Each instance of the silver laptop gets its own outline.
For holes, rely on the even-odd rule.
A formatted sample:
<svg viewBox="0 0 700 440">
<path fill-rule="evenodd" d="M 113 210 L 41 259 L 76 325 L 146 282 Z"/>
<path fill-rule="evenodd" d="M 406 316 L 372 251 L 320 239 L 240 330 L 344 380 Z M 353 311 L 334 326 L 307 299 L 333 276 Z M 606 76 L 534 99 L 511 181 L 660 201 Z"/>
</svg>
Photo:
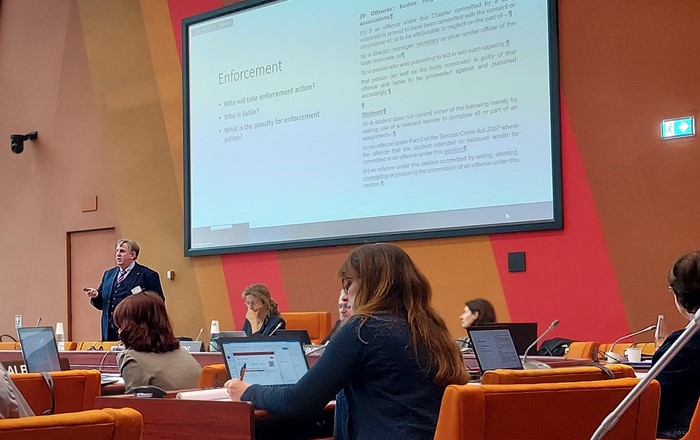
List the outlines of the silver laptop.
<svg viewBox="0 0 700 440">
<path fill-rule="evenodd" d="M 57 371 L 61 371 L 61 365 L 58 353 L 54 332 L 52 327 L 22 327 L 17 329 L 21 345 L 21 349 L 25 364 L 28 372 L 33 373 Z"/>
<path fill-rule="evenodd" d="M 273 386 L 279 386 L 295 384 L 308 370 L 308 366 L 301 343 L 297 340 L 275 340 L 226 339 L 220 342 L 227 370 L 230 378 L 239 378 L 245 365 L 244 381 L 248 383 Z"/>
<path fill-rule="evenodd" d="M 505 328 L 493 328 L 477 326 L 473 327 L 467 329 L 480 370 L 484 371 L 498 369 L 524 369 L 514 344 L 513 339 L 509 330 Z"/>
</svg>

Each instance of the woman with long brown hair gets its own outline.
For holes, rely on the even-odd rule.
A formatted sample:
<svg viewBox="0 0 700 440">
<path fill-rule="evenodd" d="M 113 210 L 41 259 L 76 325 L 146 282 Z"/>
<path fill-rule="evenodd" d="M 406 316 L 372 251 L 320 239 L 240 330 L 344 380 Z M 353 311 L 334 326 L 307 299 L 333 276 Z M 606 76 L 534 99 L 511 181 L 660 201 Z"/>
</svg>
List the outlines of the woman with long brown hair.
<svg viewBox="0 0 700 440">
<path fill-rule="evenodd" d="M 461 355 L 451 339 L 445 323 L 430 305 L 432 292 L 429 283 L 406 253 L 398 247 L 390 244 L 364 245 L 353 251 L 340 268 L 339 276 L 353 310 L 353 315 L 338 331 L 315 366 L 297 384 L 286 387 L 274 388 L 247 384 L 235 378 L 226 383 L 231 400 L 251 401 L 256 407 L 287 416 L 298 416 L 319 410 L 342 389 L 346 404 L 342 411 L 336 413 L 335 439 L 403 438 L 432 440 L 445 387 L 450 384 L 463 384 L 469 380 Z"/>
</svg>

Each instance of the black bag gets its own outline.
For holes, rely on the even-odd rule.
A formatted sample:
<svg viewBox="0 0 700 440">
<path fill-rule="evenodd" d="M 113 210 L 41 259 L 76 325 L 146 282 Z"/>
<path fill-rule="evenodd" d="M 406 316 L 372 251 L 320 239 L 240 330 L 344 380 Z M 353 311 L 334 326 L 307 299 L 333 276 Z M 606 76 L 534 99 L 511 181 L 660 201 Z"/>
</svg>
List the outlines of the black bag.
<svg viewBox="0 0 700 440">
<path fill-rule="evenodd" d="M 565 338 L 555 338 L 544 341 L 541 345 L 540 348 L 537 352 L 537 356 L 564 356 L 567 351 L 569 346 L 573 340 Z"/>
</svg>

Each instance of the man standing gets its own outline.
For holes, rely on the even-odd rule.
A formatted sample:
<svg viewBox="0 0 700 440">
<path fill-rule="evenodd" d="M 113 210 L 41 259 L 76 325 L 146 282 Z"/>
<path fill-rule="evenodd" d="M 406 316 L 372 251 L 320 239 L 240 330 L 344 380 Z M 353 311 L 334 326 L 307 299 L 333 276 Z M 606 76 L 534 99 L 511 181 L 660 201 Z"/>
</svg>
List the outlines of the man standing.
<svg viewBox="0 0 700 440">
<path fill-rule="evenodd" d="M 117 242 L 115 253 L 116 267 L 108 270 L 104 273 L 100 284 L 97 289 L 89 287 L 83 289 L 87 294 L 93 306 L 102 312 L 101 322 L 102 336 L 102 341 L 118 341 L 118 331 L 113 324 L 113 316 L 114 310 L 119 303 L 129 295 L 149 290 L 157 293 L 164 298 L 159 276 L 157 272 L 136 262 L 140 249 L 135 241 L 123 239 Z"/>
</svg>

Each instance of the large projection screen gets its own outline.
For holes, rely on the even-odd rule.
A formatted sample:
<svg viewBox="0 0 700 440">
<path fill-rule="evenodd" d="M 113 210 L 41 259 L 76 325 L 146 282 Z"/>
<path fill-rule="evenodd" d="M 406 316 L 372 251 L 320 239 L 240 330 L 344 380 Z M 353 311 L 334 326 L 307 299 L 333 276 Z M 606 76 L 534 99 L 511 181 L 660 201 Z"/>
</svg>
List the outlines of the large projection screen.
<svg viewBox="0 0 700 440">
<path fill-rule="evenodd" d="M 336 244 L 562 228 L 556 1 L 538 0 L 346 0 L 247 1 L 183 20 L 185 255 L 198 255 L 331 245 Z"/>
</svg>

